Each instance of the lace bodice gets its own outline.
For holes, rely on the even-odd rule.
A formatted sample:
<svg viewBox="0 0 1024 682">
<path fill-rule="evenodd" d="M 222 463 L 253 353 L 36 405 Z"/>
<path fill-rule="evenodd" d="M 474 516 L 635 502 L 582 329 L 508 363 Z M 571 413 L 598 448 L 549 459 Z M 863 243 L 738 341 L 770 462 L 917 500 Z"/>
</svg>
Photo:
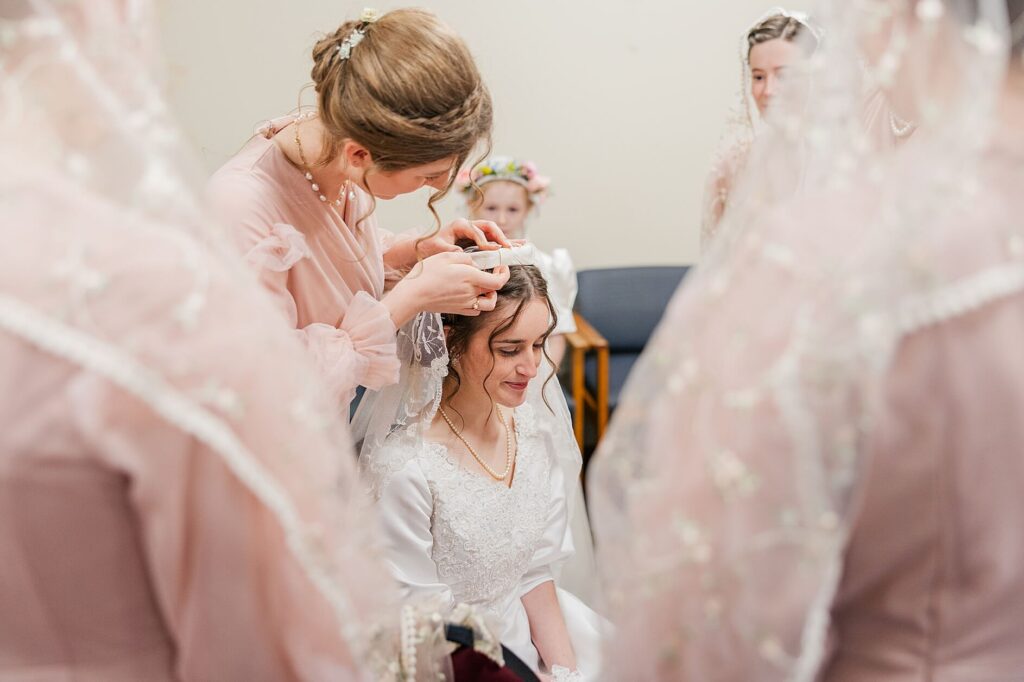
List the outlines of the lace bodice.
<svg viewBox="0 0 1024 682">
<path fill-rule="evenodd" d="M 515 426 L 518 442 L 516 466 L 511 488 L 460 466 L 457 454 L 442 444 L 421 440 L 405 431 L 396 435 L 387 443 L 385 457 L 407 462 L 391 479 L 379 500 L 386 541 L 391 547 L 391 564 L 397 578 L 410 598 L 441 594 L 450 604 L 468 603 L 497 615 L 522 594 L 554 575 L 549 566 L 565 558 L 572 550 L 561 470 L 555 463 L 543 434 L 534 424 L 529 407 L 515 410 Z"/>
<path fill-rule="evenodd" d="M 437 566 L 439 580 L 451 587 L 455 601 L 488 607 L 493 607 L 508 597 L 529 568 L 544 531 L 552 498 L 549 482 L 551 464 L 534 439 L 525 436 L 517 425 L 520 440 L 516 469 L 511 488 L 460 467 L 444 445 L 432 443 L 420 460 L 434 503 L 431 519 L 434 539 L 432 557 Z"/>
</svg>

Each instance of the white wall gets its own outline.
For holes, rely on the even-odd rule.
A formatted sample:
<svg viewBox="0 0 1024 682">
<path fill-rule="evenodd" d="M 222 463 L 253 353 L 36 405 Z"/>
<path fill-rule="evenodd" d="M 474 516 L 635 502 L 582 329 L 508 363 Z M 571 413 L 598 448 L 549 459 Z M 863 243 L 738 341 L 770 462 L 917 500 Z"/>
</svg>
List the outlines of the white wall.
<svg viewBox="0 0 1024 682">
<path fill-rule="evenodd" d="M 578 267 L 690 263 L 697 258 L 701 191 L 705 172 L 740 77 L 735 47 L 740 33 L 769 6 L 757 0 L 632 0 L 628 3 L 573 0 L 436 0 L 423 4 L 453 26 L 468 42 L 492 92 L 496 113 L 494 151 L 531 159 L 553 180 L 553 195 L 531 225 L 531 235 L 543 247 L 565 246 L 571 250 Z M 295 108 L 300 87 L 309 81 L 310 49 L 318 34 L 361 12 L 362 3 L 304 0 L 288 3 L 254 0 L 166 0 L 160 10 L 172 103 L 211 171 L 242 145 L 258 122 Z M 379 204 L 380 225 L 396 230 L 430 224 L 423 193 Z M 449 197 L 442 216 L 457 217 L 461 201 Z M 383 10 L 409 4 L 388 1 L 377 6 Z M 311 89 L 304 100 L 314 102 Z"/>
</svg>

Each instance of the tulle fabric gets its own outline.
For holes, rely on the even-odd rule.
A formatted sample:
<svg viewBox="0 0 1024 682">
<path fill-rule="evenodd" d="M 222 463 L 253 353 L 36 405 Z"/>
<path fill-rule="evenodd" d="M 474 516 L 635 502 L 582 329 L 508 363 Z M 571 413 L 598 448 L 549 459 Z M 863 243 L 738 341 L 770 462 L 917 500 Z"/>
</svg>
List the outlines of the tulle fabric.
<svg viewBox="0 0 1024 682">
<path fill-rule="evenodd" d="M 231 231 L 234 243 L 255 270 L 260 281 L 310 351 L 339 406 L 339 413 L 346 413 L 358 385 L 376 390 L 394 382 L 399 378 L 394 339 L 396 330 L 386 307 L 379 302 L 389 282 L 400 278 L 403 273 L 385 268 L 383 253 L 395 243 L 395 236 L 376 227 L 369 196 L 360 188 L 351 185 L 340 207 L 320 201 L 302 172 L 291 163 L 272 138 L 278 134 L 290 135 L 295 115 L 269 121 L 246 146 L 215 173 L 205 190 L 219 217 Z"/>
<path fill-rule="evenodd" d="M 632 654 L 612 661 L 610 679 L 917 680 L 925 669 L 950 680 L 1011 678 L 1022 668 L 1012 641 L 1021 624 L 996 604 L 1018 603 L 1019 577 L 1010 567 L 1020 555 L 1013 494 L 1022 474 L 1016 420 L 995 405 L 1019 405 L 1021 380 L 1015 350 L 1024 331 L 1018 310 L 1024 289 L 1019 192 L 1024 154 L 1019 120 L 996 113 L 1007 60 L 1005 2 L 822 2 L 814 15 L 825 37 L 804 76 L 791 82 L 773 123 L 758 136 L 736 185 L 738 196 L 701 266 L 678 293 L 630 381 L 590 471 L 589 493 L 603 578 L 617 629 L 614 645 Z M 878 87 L 918 125 L 905 145 L 877 145 L 864 125 L 865 95 Z M 983 471 L 1018 482 L 989 489 Z M 1001 451 L 986 448 L 987 434 L 1000 434 Z M 1010 97 L 1021 103 L 1020 80 Z M 969 371 L 982 356 L 985 371 Z"/>
<path fill-rule="evenodd" d="M 249 679 L 376 679 L 397 657 L 397 598 L 380 560 L 375 518 L 357 480 L 347 430 L 322 388 L 307 356 L 199 203 L 195 167 L 180 134 L 170 122 L 152 71 L 159 62 L 148 2 L 9 0 L 0 5 L 0 223 L 7 248 L 0 258 L 0 433 L 0 556 L 5 567 L 0 594 L 6 616 L 0 620 L 0 676 L 5 679 L 78 680 Z"/>
</svg>

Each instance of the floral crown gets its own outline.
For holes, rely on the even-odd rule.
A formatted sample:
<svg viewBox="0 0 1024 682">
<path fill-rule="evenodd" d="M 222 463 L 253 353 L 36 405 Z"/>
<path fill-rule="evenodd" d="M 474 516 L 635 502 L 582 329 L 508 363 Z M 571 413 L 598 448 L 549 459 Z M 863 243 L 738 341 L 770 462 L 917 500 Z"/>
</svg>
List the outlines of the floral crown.
<svg viewBox="0 0 1024 682">
<path fill-rule="evenodd" d="M 525 188 L 534 204 L 542 202 L 547 196 L 550 179 L 539 174 L 535 164 L 529 161 L 520 162 L 511 157 L 503 156 L 493 156 L 471 170 L 463 169 L 456 178 L 456 189 L 470 199 L 475 196 L 475 186 L 481 187 L 490 182 L 502 180 L 518 184 Z"/>
</svg>

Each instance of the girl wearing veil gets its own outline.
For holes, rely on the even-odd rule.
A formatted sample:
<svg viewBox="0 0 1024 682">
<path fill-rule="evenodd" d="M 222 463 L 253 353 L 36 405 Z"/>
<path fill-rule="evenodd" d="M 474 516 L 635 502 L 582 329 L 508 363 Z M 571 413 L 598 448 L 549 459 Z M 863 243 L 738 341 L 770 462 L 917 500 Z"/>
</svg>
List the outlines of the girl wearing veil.
<svg viewBox="0 0 1024 682">
<path fill-rule="evenodd" d="M 559 587 L 560 568 L 574 552 L 571 511 L 575 509 L 581 458 L 572 435 L 567 408 L 543 348 L 556 320 L 544 280 L 535 265 L 512 264 L 508 283 L 499 291 L 495 310 L 477 317 L 422 315 L 399 336 L 404 378 L 398 387 L 364 398 L 353 424 L 357 435 L 365 433 L 360 460 L 382 516 L 389 563 L 408 601 L 439 601 L 443 611 L 466 602 L 487 615 L 503 644 L 536 671 L 552 675 L 554 680 L 593 679 L 597 673 L 601 619 L 575 596 Z M 473 254 L 479 266 L 488 270 L 500 262 L 532 263 L 533 246 Z"/>
<path fill-rule="evenodd" d="M 815 12 L 826 35 L 810 68 L 815 112 L 779 111 L 781 124 L 758 138 L 744 181 L 762 188 L 797 161 L 808 170 L 806 191 L 796 198 L 761 193 L 722 224 L 729 249 L 714 245 L 702 270 L 680 291 L 634 376 L 591 468 L 589 484 L 599 557 L 617 630 L 616 646 L 634 653 L 612 679 L 677 680 L 1017 680 L 1024 669 L 1024 532 L 1024 421 L 1024 369 L 1019 350 L 1024 340 L 1024 127 L 1024 4 L 1019 0 L 827 0 Z M 863 126 L 861 99 L 865 77 L 920 125 L 911 140 L 891 153 L 881 152 Z M 794 115 L 811 127 L 789 131 Z"/>
<path fill-rule="evenodd" d="M 373 516 L 355 476 L 347 430 L 321 393 L 307 357 L 199 209 L 183 138 L 171 124 L 150 68 L 154 35 L 146 2 L 3 0 L 0 14 L 0 229 L 9 248 L 0 255 L 0 578 L 0 679 L 41 681 L 306 680 L 366 680 L 374 628 L 398 619 L 396 598 L 376 549 Z"/>
<path fill-rule="evenodd" d="M 485 250 L 510 245 L 493 222 L 459 220 L 421 240 L 410 234 L 399 239 L 377 227 L 372 213 L 377 201 L 429 187 L 435 190 L 427 203 L 436 220 L 434 205 L 450 191 L 456 172 L 478 143 L 488 141 L 492 123 L 491 98 L 464 41 L 428 11 L 403 8 L 383 14 L 366 9 L 358 20 L 346 22 L 314 46 L 312 75 L 318 108 L 270 121 L 211 178 L 210 197 L 246 257 L 319 366 L 322 377 L 346 414 L 357 385 L 377 389 L 396 382 L 395 331 L 422 310 L 473 315 L 493 307 L 494 293 L 504 281 L 505 272 L 481 273 L 454 244 L 463 238 Z M 416 276 L 402 278 L 415 266 Z"/>
<path fill-rule="evenodd" d="M 726 210 L 735 181 L 745 164 L 757 130 L 762 126 L 772 100 L 781 87 L 781 80 L 787 70 L 806 57 L 805 51 L 814 49 L 808 41 L 814 36 L 805 14 L 774 7 L 752 25 L 741 37 L 739 49 L 741 72 L 740 89 L 736 92 L 740 101 L 733 107 L 706 183 L 701 229 L 701 250 L 705 250 L 713 237 Z"/>
</svg>

